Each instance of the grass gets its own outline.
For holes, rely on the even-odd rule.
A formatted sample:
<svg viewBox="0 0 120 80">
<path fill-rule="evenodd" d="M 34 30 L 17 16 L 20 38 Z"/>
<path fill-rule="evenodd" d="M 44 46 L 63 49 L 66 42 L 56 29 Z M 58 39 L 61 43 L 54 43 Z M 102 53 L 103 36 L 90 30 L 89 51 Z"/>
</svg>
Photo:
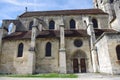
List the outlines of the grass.
<svg viewBox="0 0 120 80">
<path fill-rule="evenodd" d="M 20 75 L 15 74 L 5 75 L 0 75 L 1 77 L 5 76 L 3 77 L 14 77 L 23 78 L 21 77 L 28 78 L 77 78 L 78 76 L 74 74 L 62 74 L 54 73 L 51 73 L 47 74 L 34 74 Z"/>
</svg>

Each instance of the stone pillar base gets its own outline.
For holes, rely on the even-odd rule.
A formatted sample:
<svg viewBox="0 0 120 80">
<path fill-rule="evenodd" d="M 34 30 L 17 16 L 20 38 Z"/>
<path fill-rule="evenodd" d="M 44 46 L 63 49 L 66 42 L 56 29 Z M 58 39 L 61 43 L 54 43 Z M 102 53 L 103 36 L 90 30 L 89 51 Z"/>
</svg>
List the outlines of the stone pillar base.
<svg viewBox="0 0 120 80">
<path fill-rule="evenodd" d="M 93 72 L 98 72 L 98 65 L 97 54 L 95 50 L 92 50 L 92 54 L 93 66 Z"/>
<path fill-rule="evenodd" d="M 30 51 L 29 55 L 28 56 L 28 72 L 29 70 L 28 74 L 32 74 L 35 73 L 35 52 L 34 51 Z"/>
<path fill-rule="evenodd" d="M 66 56 L 65 49 L 60 49 L 59 52 L 59 72 L 62 73 L 66 74 L 67 73 L 66 66 Z"/>
</svg>

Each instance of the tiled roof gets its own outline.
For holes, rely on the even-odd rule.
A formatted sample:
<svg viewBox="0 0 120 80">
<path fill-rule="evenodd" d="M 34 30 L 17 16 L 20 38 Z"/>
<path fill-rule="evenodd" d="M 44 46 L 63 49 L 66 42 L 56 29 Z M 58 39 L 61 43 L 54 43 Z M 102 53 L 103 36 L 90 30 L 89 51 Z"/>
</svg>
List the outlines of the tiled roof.
<svg viewBox="0 0 120 80">
<path fill-rule="evenodd" d="M 102 10 L 98 9 L 78 9 L 74 10 L 63 10 L 49 11 L 36 11 L 26 12 L 19 16 L 20 17 L 26 17 L 39 16 L 51 16 L 54 15 L 52 16 L 61 15 L 74 15 L 87 14 L 106 14 L 108 13 L 104 13 Z"/>
<path fill-rule="evenodd" d="M 16 40 L 17 39 L 30 39 L 31 37 L 31 31 L 26 31 L 22 32 L 15 32 L 3 38 L 4 39 L 8 39 L 8 40 L 12 39 Z"/>
<path fill-rule="evenodd" d="M 118 32 L 112 29 L 94 29 L 95 31 L 95 35 L 98 36 L 102 35 L 104 32 Z"/>
<path fill-rule="evenodd" d="M 16 32 L 9 35 L 3 38 L 3 39 L 8 40 L 10 40 L 15 39 L 13 40 L 20 39 L 18 40 L 25 39 L 31 39 L 31 35 L 32 31 L 26 31 L 24 32 Z M 60 36 L 60 31 L 58 30 L 44 30 L 40 32 L 39 32 L 37 36 L 37 38 L 59 38 Z M 88 35 L 86 30 L 80 29 L 78 30 L 65 30 L 65 37 L 89 37 L 89 35 Z M 111 33 L 116 32 L 118 32 L 112 29 L 95 29 L 95 35 L 99 37 L 100 36 L 105 32 L 113 32 Z"/>
<path fill-rule="evenodd" d="M 14 39 L 14 40 L 19 39 L 30 39 L 31 37 L 31 31 L 27 31 L 23 32 L 16 32 L 9 35 L 3 38 L 3 39 L 7 40 L 5 39 L 9 40 Z M 58 37 L 59 39 L 60 35 L 60 31 L 58 30 L 46 30 L 39 32 L 37 36 L 37 38 L 53 38 Z M 65 30 L 65 37 L 88 37 L 86 30 Z"/>
<path fill-rule="evenodd" d="M 86 30 L 81 29 L 79 30 L 65 30 L 65 36 L 68 37 L 88 37 L 90 35 L 88 35 Z"/>
<path fill-rule="evenodd" d="M 65 30 L 65 37 L 88 37 L 88 35 L 86 31 L 86 30 L 81 29 L 79 30 Z M 58 30 L 47 30 L 40 32 L 40 34 L 36 37 L 38 38 L 40 38 L 43 37 L 41 38 L 46 37 L 60 37 L 60 31 Z"/>
</svg>

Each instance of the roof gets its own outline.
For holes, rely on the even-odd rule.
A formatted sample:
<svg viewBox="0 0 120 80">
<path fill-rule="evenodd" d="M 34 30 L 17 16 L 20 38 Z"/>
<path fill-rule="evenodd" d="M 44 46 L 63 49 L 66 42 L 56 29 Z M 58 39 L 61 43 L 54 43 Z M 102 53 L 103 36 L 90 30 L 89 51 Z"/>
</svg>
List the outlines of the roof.
<svg viewBox="0 0 120 80">
<path fill-rule="evenodd" d="M 110 33 L 118 32 L 112 29 L 93 29 L 95 30 L 95 34 L 96 36 L 100 36 L 105 32 L 112 32 Z"/>
<path fill-rule="evenodd" d="M 12 39 L 16 40 L 20 39 L 18 40 L 25 39 L 31 39 L 31 35 L 32 31 L 31 30 L 29 31 L 19 32 L 15 32 L 3 38 L 5 40 L 12 40 Z M 44 30 L 40 32 L 38 32 L 38 36 L 37 34 L 36 38 L 59 38 L 60 36 L 60 31 L 58 30 Z M 86 30 L 82 29 L 78 29 L 80 30 L 65 30 L 65 37 L 89 37 L 89 35 L 88 35 Z M 99 37 L 100 36 L 105 32 L 110 32 L 111 33 L 118 32 L 112 29 L 94 29 L 95 31 L 95 35 Z"/>
<path fill-rule="evenodd" d="M 104 15 L 108 14 L 99 9 L 76 9 L 74 10 L 61 10 L 47 11 L 36 11 L 26 12 L 19 16 L 20 17 L 26 17 L 39 16 L 50 16 L 55 15 L 53 16 L 58 15 L 74 15 L 87 14 L 106 14 Z"/>
<path fill-rule="evenodd" d="M 25 39 L 31 39 L 31 35 L 32 31 L 26 31 L 24 32 L 15 32 L 3 38 L 5 40 L 10 40 L 14 39 L 15 40 L 20 39 L 18 40 Z M 39 32 L 37 36 L 37 38 L 57 38 L 55 37 L 59 38 L 60 36 L 60 31 L 58 30 L 44 30 L 40 32 Z M 65 30 L 65 37 L 89 37 L 86 30 L 80 29 L 82 30 Z"/>
<path fill-rule="evenodd" d="M 3 39 L 9 39 L 7 40 L 11 39 L 15 39 L 13 40 L 20 39 L 30 39 L 31 37 L 31 31 L 26 31 L 22 32 L 15 32 L 11 34 L 4 37 Z"/>
<path fill-rule="evenodd" d="M 98 29 L 97 28 L 95 33 L 100 33 L 98 34 L 99 36 L 100 37 L 96 40 L 95 44 L 100 40 L 101 40 L 103 36 L 107 34 L 108 35 L 113 35 L 114 33 L 114 35 L 118 34 L 116 35 L 120 34 L 120 32 L 116 31 L 112 29 L 99 29 L 101 30 Z"/>
</svg>

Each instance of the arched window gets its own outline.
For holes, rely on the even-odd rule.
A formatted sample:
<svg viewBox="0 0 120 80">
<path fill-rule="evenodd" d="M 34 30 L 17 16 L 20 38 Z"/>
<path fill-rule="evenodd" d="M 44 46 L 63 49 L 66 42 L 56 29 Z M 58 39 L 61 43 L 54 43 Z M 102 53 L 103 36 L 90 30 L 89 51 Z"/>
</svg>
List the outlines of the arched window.
<svg viewBox="0 0 120 80">
<path fill-rule="evenodd" d="M 120 46 L 119 44 L 116 48 L 117 58 L 119 61 L 120 59 Z"/>
<path fill-rule="evenodd" d="M 20 43 L 18 47 L 18 53 L 17 57 L 22 57 L 23 55 L 23 50 L 24 46 L 23 43 Z"/>
<path fill-rule="evenodd" d="M 115 0 L 110 0 L 110 3 L 113 3 L 114 1 Z"/>
<path fill-rule="evenodd" d="M 49 41 L 46 45 L 46 52 L 45 56 L 48 57 L 52 56 L 51 55 L 51 43 Z"/>
<path fill-rule="evenodd" d="M 29 25 L 29 30 L 32 30 L 33 22 L 32 20 Z"/>
<path fill-rule="evenodd" d="M 76 24 L 75 21 L 76 20 L 71 19 L 70 22 L 70 29 L 75 29 Z"/>
<path fill-rule="evenodd" d="M 93 26 L 94 28 L 98 28 L 98 21 L 97 20 L 93 18 L 92 20 Z"/>
<path fill-rule="evenodd" d="M 49 23 L 49 29 L 54 29 L 55 27 L 55 23 L 52 19 Z"/>
</svg>

